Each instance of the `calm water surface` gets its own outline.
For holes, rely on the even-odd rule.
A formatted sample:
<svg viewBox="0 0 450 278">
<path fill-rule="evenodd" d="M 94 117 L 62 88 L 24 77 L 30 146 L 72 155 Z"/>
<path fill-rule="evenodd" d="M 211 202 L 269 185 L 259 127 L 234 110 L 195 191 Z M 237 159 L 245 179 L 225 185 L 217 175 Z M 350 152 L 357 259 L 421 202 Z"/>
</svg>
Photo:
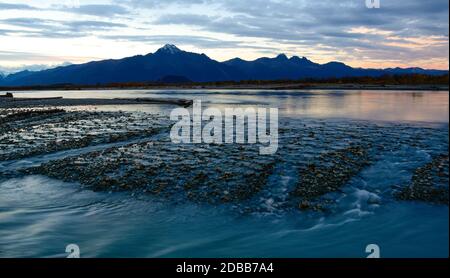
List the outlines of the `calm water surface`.
<svg viewBox="0 0 450 278">
<path fill-rule="evenodd" d="M 246 90 L 242 91 L 226 90 L 203 91 L 199 90 L 173 91 L 147 91 L 139 90 L 133 91 L 127 90 L 105 91 L 98 91 L 46 91 L 12 92 L 18 97 L 50 97 L 63 96 L 67 98 L 105 98 L 138 97 L 181 98 L 202 100 L 206 103 L 215 105 L 240 104 L 267 105 L 271 107 L 278 107 L 283 114 L 301 117 L 330 118 L 347 118 L 369 120 L 427 122 L 440 122 L 449 123 L 449 92 L 421 91 L 324 91 L 320 90 L 304 91 L 262 91 Z"/>
</svg>

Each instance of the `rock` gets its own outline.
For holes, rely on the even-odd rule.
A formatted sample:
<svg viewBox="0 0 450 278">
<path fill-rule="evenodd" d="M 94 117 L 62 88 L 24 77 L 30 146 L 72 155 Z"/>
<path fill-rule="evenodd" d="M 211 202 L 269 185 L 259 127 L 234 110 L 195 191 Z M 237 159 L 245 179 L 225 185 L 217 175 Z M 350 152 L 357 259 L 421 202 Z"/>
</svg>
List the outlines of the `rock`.
<svg viewBox="0 0 450 278">
<path fill-rule="evenodd" d="M 4 95 L 1 95 L 0 97 L 5 98 L 13 98 L 13 94 L 9 92 Z"/>
<path fill-rule="evenodd" d="M 367 203 L 370 205 L 377 205 L 381 204 L 381 198 L 373 194 L 368 198 Z"/>
<path fill-rule="evenodd" d="M 318 163 L 314 164 L 309 164 L 306 169 L 299 169 L 299 176 L 301 177 L 295 188 L 290 194 L 292 197 L 299 197 L 304 200 L 313 200 L 326 194 L 332 192 L 337 191 L 348 182 L 351 178 L 359 173 L 363 168 L 367 166 L 364 162 L 368 157 L 368 152 L 364 146 L 354 146 L 343 149 L 324 153 L 316 159 Z"/>
<path fill-rule="evenodd" d="M 449 179 L 448 174 L 439 175 L 440 170 L 439 166 L 442 166 L 443 170 L 448 173 L 449 158 L 447 154 L 443 154 L 433 158 L 431 162 L 415 170 L 410 185 L 403 188 L 398 192 L 396 192 L 394 196 L 399 200 L 410 201 L 421 201 L 435 204 L 448 205 L 449 203 L 449 185 L 448 187 Z"/>
<path fill-rule="evenodd" d="M 308 210 L 311 206 L 309 202 L 307 201 L 302 201 L 299 205 L 299 209 L 302 210 Z"/>
</svg>

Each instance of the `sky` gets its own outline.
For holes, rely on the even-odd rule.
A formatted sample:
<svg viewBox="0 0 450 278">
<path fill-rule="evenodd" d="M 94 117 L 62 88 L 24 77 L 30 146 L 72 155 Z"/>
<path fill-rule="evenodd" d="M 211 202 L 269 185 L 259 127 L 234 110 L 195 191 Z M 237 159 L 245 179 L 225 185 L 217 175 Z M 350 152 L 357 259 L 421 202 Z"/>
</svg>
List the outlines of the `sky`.
<svg viewBox="0 0 450 278">
<path fill-rule="evenodd" d="M 354 67 L 376 68 L 399 67 L 420 67 L 430 69 L 449 69 L 449 0 L 380 0 L 380 8 L 368 8 L 365 0 L 152 0 L 13 0 L 0 0 L 0 71 L 9 72 L 27 68 L 33 70 L 65 64 L 107 59 L 114 59 L 154 52 L 166 43 L 173 44 L 184 50 L 199 53 L 204 53 L 213 59 L 223 61 L 237 57 L 247 60 L 252 60 L 263 56 L 272 57 L 282 53 L 304 57 L 319 63 L 339 61 Z"/>
</svg>

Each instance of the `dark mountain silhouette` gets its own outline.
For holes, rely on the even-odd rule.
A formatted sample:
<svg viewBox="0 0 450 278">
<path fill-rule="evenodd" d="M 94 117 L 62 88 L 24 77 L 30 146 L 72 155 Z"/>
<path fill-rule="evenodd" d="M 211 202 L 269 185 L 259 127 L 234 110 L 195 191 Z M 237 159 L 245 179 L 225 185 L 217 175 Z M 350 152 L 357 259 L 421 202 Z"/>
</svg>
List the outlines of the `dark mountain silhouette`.
<svg viewBox="0 0 450 278">
<path fill-rule="evenodd" d="M 290 60 L 285 54 L 281 54 L 274 58 L 260 58 L 254 61 L 247 61 L 237 58 L 224 62 L 224 64 L 232 66 L 242 72 L 245 77 L 244 79 L 271 80 L 280 79 L 298 79 L 302 77 L 316 77 L 315 73 L 321 66 L 312 62 L 305 58 L 292 57 Z"/>
<path fill-rule="evenodd" d="M 185 84 L 193 82 L 187 78 L 183 76 L 169 75 L 170 76 L 166 76 L 156 81 L 159 83 L 168 84 Z"/>
<path fill-rule="evenodd" d="M 114 60 L 95 61 L 83 64 L 63 66 L 38 72 L 24 71 L 9 75 L 0 79 L 0 86 L 24 86 L 62 84 L 92 85 L 101 84 L 135 82 L 157 82 L 178 83 L 188 81 L 201 82 L 224 81 L 259 80 L 275 80 L 286 79 L 297 80 L 303 78 L 331 78 L 368 76 L 375 77 L 387 74 L 403 74 L 416 73 L 434 75 L 448 74 L 448 71 L 432 70 L 425 70 L 420 68 L 396 69 L 371 69 L 353 68 L 339 62 L 332 62 L 324 64 L 315 63 L 304 57 L 302 58 L 296 56 L 289 58 L 285 55 L 281 54 L 274 58 L 262 58 L 252 61 L 247 61 L 237 58 L 223 62 L 215 61 L 204 54 L 200 54 L 183 51 L 174 46 L 168 44 L 153 53 Z"/>
</svg>

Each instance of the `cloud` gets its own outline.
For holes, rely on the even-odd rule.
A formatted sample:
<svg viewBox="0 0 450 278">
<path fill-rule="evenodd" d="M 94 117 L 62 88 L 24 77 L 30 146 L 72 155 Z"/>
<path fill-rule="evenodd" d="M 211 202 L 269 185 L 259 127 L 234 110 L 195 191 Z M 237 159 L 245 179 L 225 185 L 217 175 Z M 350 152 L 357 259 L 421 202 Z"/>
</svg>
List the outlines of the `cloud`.
<svg viewBox="0 0 450 278">
<path fill-rule="evenodd" d="M 17 27 L 22 27 L 34 29 L 41 29 L 48 28 L 57 21 L 49 20 L 45 20 L 38 18 L 9 18 L 7 19 L 2 19 L 1 18 L 0 23 Z"/>
<path fill-rule="evenodd" d="M 53 20 L 37 18 L 11 18 L 0 20 L 0 23 L 16 27 L 20 27 L 23 29 L 18 29 L 0 30 L 0 34 L 3 33 L 9 35 L 15 35 L 29 37 L 60 38 L 74 38 L 87 36 L 93 34 L 93 32 L 113 30 L 114 29 L 127 27 L 127 25 L 125 24 L 106 21 L 84 20 L 65 21 L 59 20 Z"/>
<path fill-rule="evenodd" d="M 6 51 L 0 50 L 0 71 L 6 73 L 10 73 L 28 69 L 29 70 L 39 70 L 41 69 L 59 66 L 65 66 L 71 64 L 71 62 L 81 62 L 98 59 L 98 57 L 67 56 L 63 57 L 59 56 L 35 52 L 17 51 Z"/>
<path fill-rule="evenodd" d="M 421 1 L 417 0 L 411 1 L 389 1 L 379 9 L 367 9 L 363 1 L 335 1 L 327 0 L 318 2 L 294 1 L 284 1 L 280 2 L 261 0 L 249 0 L 245 1 L 221 1 L 220 8 L 234 15 L 230 16 L 208 16 L 204 14 L 192 14 L 180 13 L 162 15 L 154 22 L 158 24 L 181 24 L 195 26 L 205 30 L 216 31 L 221 31 L 241 36 L 251 36 L 278 39 L 285 37 L 294 37 L 299 34 L 306 33 L 312 33 L 323 28 L 333 28 L 336 34 L 345 32 L 352 28 L 361 26 L 378 28 L 404 34 L 409 30 L 414 30 L 417 35 L 437 35 L 448 34 L 448 4 L 446 0 Z"/>
<path fill-rule="evenodd" d="M 0 60 L 3 61 L 13 61 L 17 60 L 17 58 L 19 55 L 22 59 L 32 61 L 39 61 L 51 58 L 55 58 L 49 55 L 34 53 L 30 52 L 10 51 L 4 51 L 0 50 Z"/>
<path fill-rule="evenodd" d="M 73 31 L 92 31 L 105 30 L 119 28 L 123 27 L 127 27 L 127 25 L 126 24 L 101 21 L 86 20 L 84 21 L 75 21 L 65 22 L 64 25 Z"/>
<path fill-rule="evenodd" d="M 283 1 L 267 0 L 249 0 L 245 1 L 229 0 L 230 1 L 213 2 L 220 7 L 215 9 L 222 11 L 218 16 L 199 12 L 162 14 L 152 22 L 158 25 L 183 25 L 197 30 L 218 33 L 225 33 L 240 38 L 260 38 L 275 43 L 295 45 L 301 48 L 326 49 L 331 56 L 333 52 L 352 57 L 359 57 L 363 59 L 381 59 L 396 60 L 400 57 L 405 61 L 410 61 L 419 57 L 426 59 L 439 57 L 444 60 L 448 58 L 448 51 L 443 47 L 448 46 L 448 0 L 440 0 L 422 1 L 418 0 L 404 1 L 397 0 L 383 1 L 380 9 L 368 9 L 365 5 L 365 1 L 347 0 L 336 1 L 332 0 L 317 1 L 287 0 Z M 425 37 L 438 37 L 438 40 L 430 40 L 423 46 L 417 45 L 413 48 L 414 42 L 399 44 L 394 43 L 395 38 L 408 40 L 414 38 L 426 41 Z M 354 28 L 378 29 L 378 33 L 353 32 Z"/>
<path fill-rule="evenodd" d="M 125 15 L 131 13 L 128 9 L 124 7 L 119 5 L 97 4 L 93 4 L 89 5 L 81 5 L 78 7 L 70 7 L 64 6 L 58 9 L 65 12 L 80 14 L 89 15 L 101 17 L 109 17 L 119 15 Z"/>
<path fill-rule="evenodd" d="M 214 48 L 235 47 L 238 42 L 234 41 L 226 41 L 200 36 L 194 36 L 172 35 L 127 35 L 107 35 L 99 37 L 101 38 L 122 41 L 127 41 L 144 42 L 158 44 L 164 44 L 169 43 L 173 44 L 182 45 L 188 44 L 206 48 Z"/>
<path fill-rule="evenodd" d="M 249 53 L 262 52 L 285 52 L 296 55 L 298 50 L 319 57 L 346 58 L 358 61 L 368 60 L 401 61 L 412 65 L 420 59 L 422 64 L 429 60 L 439 60 L 440 65 L 448 65 L 449 9 L 448 0 L 381 0 L 381 9 L 368 9 L 365 5 L 365 0 L 244 0 L 116 0 L 102 1 L 90 0 L 88 4 L 77 7 L 57 6 L 40 7 L 38 11 L 33 12 L 38 18 L 23 18 L 12 10 L 13 18 L 0 20 L 2 24 L 12 25 L 21 29 L 8 30 L 5 26 L 1 26 L 0 35 L 5 36 L 11 35 L 29 37 L 56 38 L 72 38 L 89 36 L 118 41 L 125 41 L 133 43 L 153 43 L 163 44 L 170 42 L 182 45 L 190 45 L 205 49 L 233 48 L 238 49 L 254 49 Z M 37 8 L 24 4 L 0 3 L 0 9 L 13 9 L 24 10 Z M 61 19 L 61 11 L 66 18 Z M 52 17 L 54 12 L 60 17 Z"/>
<path fill-rule="evenodd" d="M 239 41 L 226 40 L 222 40 L 209 37 L 201 36 L 173 35 L 107 35 L 105 36 L 100 36 L 100 38 L 112 40 L 138 42 L 149 43 L 157 45 L 163 45 L 168 43 L 178 45 L 189 45 L 204 49 L 214 49 L 237 48 L 256 49 L 264 51 L 273 51 L 277 49 L 273 47 L 263 46 L 259 46 L 246 44 Z"/>
<path fill-rule="evenodd" d="M 54 65 L 44 64 L 25 65 L 9 67 L 4 67 L 0 66 L 0 74 L 4 72 L 5 75 L 14 73 L 27 70 L 30 71 L 39 71 L 56 67 L 63 66 L 67 66 L 72 64 L 68 62 L 62 62 L 64 63 L 59 63 Z"/>
<path fill-rule="evenodd" d="M 37 10 L 38 8 L 29 5 L 23 4 L 18 4 L 4 3 L 0 2 L 0 11 L 3 10 Z"/>
<path fill-rule="evenodd" d="M 208 4 L 212 2 L 209 0 L 114 0 L 114 2 L 115 2 L 127 5 L 133 8 L 146 8 L 148 9 L 157 8 L 170 5 L 191 6 L 193 5 Z"/>
<path fill-rule="evenodd" d="M 262 22 L 258 21 L 251 17 L 244 15 L 217 18 L 211 16 L 190 14 L 170 14 L 161 17 L 152 22 L 153 24 L 164 25 L 184 25 L 193 26 L 200 30 L 221 33 L 225 33 L 241 37 L 248 37 L 269 39 L 275 41 L 281 41 L 293 43 L 316 43 L 325 42 L 327 38 L 340 38 L 344 39 L 355 38 L 373 38 L 377 35 L 350 33 L 343 30 L 336 30 L 328 27 L 316 26 L 310 26 L 310 23 L 305 23 L 309 28 L 301 29 L 297 27 L 298 22 L 290 26 L 291 22 L 284 22 L 284 29 L 280 30 L 281 24 L 274 24 L 266 20 Z"/>
</svg>

